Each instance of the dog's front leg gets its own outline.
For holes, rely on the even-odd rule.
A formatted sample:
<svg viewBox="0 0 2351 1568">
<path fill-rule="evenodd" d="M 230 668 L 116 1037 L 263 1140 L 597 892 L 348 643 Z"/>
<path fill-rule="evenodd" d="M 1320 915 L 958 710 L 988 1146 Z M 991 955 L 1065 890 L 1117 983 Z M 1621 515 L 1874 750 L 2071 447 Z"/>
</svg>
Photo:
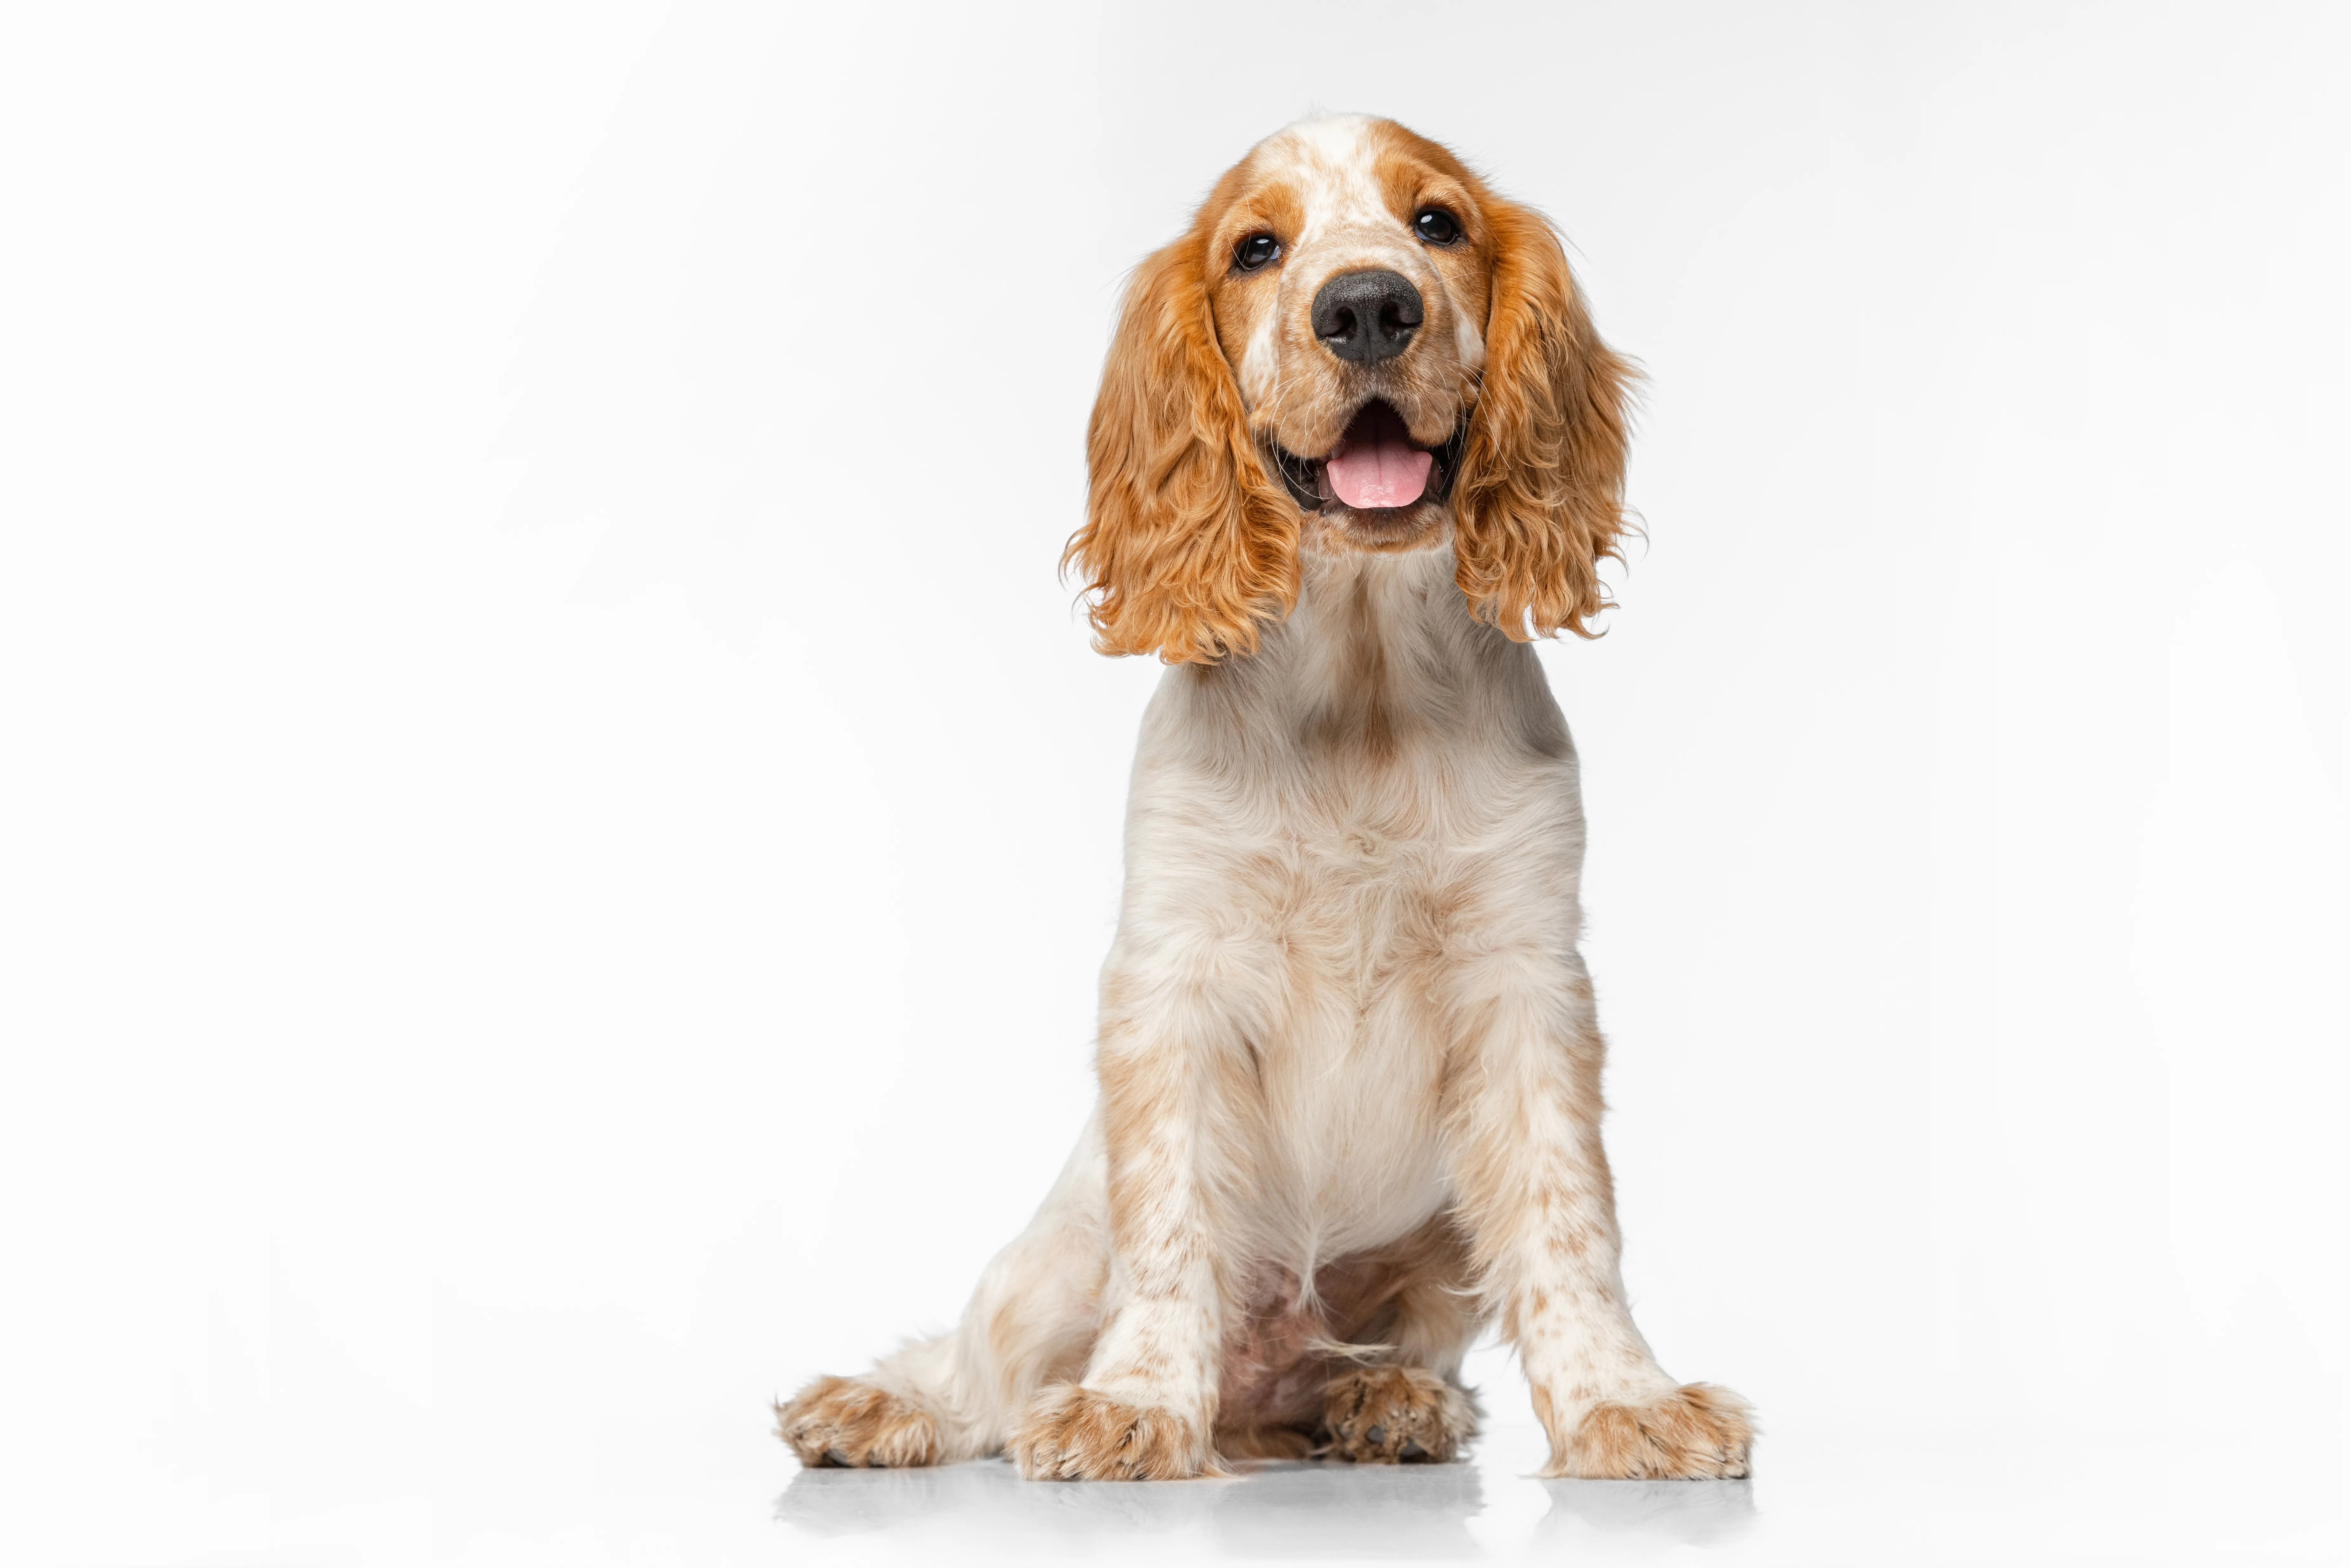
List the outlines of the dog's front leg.
<svg viewBox="0 0 2351 1568">
<path fill-rule="evenodd" d="M 1449 1075 L 1447 1118 L 1460 1214 L 1471 1236 L 1474 1259 L 1506 1335 L 1519 1353 L 1552 1448 L 1545 1476 L 1604 1479 L 1734 1477 L 1747 1473 L 1750 1432 L 1747 1408 L 1736 1396 L 1703 1384 L 1678 1385 L 1662 1370 L 1631 1318 L 1621 1277 L 1612 1183 L 1600 1136 L 1603 1043 L 1594 1019 L 1590 981 L 1579 959 L 1497 964 L 1463 990 L 1456 1071 Z"/>
<path fill-rule="evenodd" d="M 1240 1021 L 1231 1015 L 1238 977 L 1223 965 L 1205 965 L 1172 979 L 1164 962 L 1155 985 L 1135 967 L 1106 977 L 1098 1066 L 1107 1158 L 1112 1256 L 1101 1330 L 1081 1382 L 1043 1389 L 1008 1447 L 1025 1474 L 1035 1479 L 1151 1479 L 1192 1477 L 1217 1470 L 1213 1440 L 1225 1316 L 1214 1240 L 1217 1188 L 1228 1186 L 1235 1092 L 1249 1070 Z"/>
</svg>

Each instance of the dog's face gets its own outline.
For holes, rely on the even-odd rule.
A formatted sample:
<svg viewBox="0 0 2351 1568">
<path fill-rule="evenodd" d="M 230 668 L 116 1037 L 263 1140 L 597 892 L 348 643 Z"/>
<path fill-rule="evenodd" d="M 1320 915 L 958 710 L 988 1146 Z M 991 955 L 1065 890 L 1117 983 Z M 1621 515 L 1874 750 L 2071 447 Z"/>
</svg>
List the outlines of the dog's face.
<svg viewBox="0 0 2351 1568">
<path fill-rule="evenodd" d="M 1605 604 L 1595 572 L 1623 527 L 1624 406 L 1632 371 L 1596 339 L 1556 237 L 1539 214 L 1498 197 L 1444 148 L 1387 120 L 1349 117 L 1305 121 L 1267 140 L 1219 181 L 1185 235 L 1144 261 L 1130 285 L 1090 428 L 1091 513 L 1067 553 L 1087 570 L 1099 647 L 1113 653 L 1155 652 L 1169 662 L 1206 662 L 1254 650 L 1260 622 L 1285 615 L 1299 591 L 1301 551 L 1396 551 L 1451 547 L 1469 610 L 1518 639 L 1576 629 Z"/>
<path fill-rule="evenodd" d="M 1269 140 L 1235 171 L 1207 243 L 1227 263 L 1207 281 L 1216 333 L 1261 448 L 1311 521 L 1303 534 L 1308 548 L 1389 549 L 1424 546 L 1441 537 L 1445 501 L 1458 468 L 1483 367 L 1496 239 L 1467 172 L 1447 151 L 1387 121 L 1314 120 Z"/>
</svg>

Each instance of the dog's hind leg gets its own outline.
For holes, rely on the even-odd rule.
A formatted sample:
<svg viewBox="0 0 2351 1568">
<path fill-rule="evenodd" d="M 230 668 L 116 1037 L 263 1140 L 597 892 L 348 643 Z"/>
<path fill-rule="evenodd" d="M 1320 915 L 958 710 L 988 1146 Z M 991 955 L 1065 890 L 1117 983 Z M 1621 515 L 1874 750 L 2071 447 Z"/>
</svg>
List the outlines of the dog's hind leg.
<svg viewBox="0 0 2351 1568">
<path fill-rule="evenodd" d="M 1104 1164 L 1099 1126 L 1091 1123 L 1056 1184 L 1028 1227 L 989 1263 L 956 1329 L 946 1334 L 907 1343 L 860 1378 L 820 1377 L 777 1408 L 778 1435 L 807 1466 L 894 1467 L 952 1463 L 1000 1450 L 1015 1421 L 1046 1381 L 1072 1379 L 1085 1364 L 1100 1322 L 1099 1301 L 1108 1258 Z"/>
<path fill-rule="evenodd" d="M 1322 1450 L 1336 1459 L 1371 1463 L 1444 1463 L 1458 1458 L 1478 1431 L 1478 1405 L 1459 1378 L 1463 1358 L 1483 1323 L 1481 1302 L 1475 1289 L 1466 1239 L 1447 1215 L 1440 1216 L 1371 1266 L 1394 1272 L 1370 1311 L 1349 1324 L 1345 1339 L 1363 1347 L 1352 1364 L 1337 1364 L 1322 1388 Z"/>
</svg>

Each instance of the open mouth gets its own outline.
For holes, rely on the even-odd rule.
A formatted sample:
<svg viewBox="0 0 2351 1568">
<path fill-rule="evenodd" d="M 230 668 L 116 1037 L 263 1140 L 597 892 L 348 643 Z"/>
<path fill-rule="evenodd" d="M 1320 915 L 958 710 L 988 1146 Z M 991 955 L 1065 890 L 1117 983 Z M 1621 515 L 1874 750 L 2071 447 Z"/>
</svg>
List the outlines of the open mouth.
<svg viewBox="0 0 2351 1568">
<path fill-rule="evenodd" d="M 1332 504 L 1357 510 L 1395 510 L 1446 497 L 1459 463 L 1467 426 L 1458 430 L 1441 445 L 1431 449 L 1415 444 L 1402 417 L 1384 400 L 1374 399 L 1359 409 L 1332 451 L 1322 458 L 1304 458 L 1277 446 L 1273 449 L 1285 484 L 1303 509 L 1321 510 Z"/>
</svg>

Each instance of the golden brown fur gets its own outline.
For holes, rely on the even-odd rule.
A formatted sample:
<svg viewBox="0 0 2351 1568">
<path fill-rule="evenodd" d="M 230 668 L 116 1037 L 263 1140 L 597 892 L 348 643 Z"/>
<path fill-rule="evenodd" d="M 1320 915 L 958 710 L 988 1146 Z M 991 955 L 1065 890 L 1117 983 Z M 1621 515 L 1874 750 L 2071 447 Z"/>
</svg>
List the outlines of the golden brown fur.
<svg viewBox="0 0 2351 1568">
<path fill-rule="evenodd" d="M 1622 497 L 1628 444 L 1625 406 L 1632 369 L 1598 340 L 1555 233 L 1530 210 L 1497 202 L 1489 215 L 1496 235 L 1495 305 L 1487 329 L 1489 361 L 1454 500 L 1456 580 L 1476 613 L 1520 641 L 1564 629 L 1590 636 L 1590 620 L 1608 605 L 1597 576 L 1600 560 L 1613 557 L 1624 525 Z"/>
<path fill-rule="evenodd" d="M 1070 542 L 1064 559 L 1081 562 L 1095 599 L 1089 609 L 1100 651 L 1108 653 L 1155 653 L 1172 664 L 1254 651 L 1260 619 L 1286 612 L 1295 601 L 1297 509 L 1258 462 L 1238 394 L 1216 347 L 1202 271 L 1206 240 L 1196 230 L 1147 259 L 1133 278 L 1089 430 L 1089 520 Z"/>
</svg>

